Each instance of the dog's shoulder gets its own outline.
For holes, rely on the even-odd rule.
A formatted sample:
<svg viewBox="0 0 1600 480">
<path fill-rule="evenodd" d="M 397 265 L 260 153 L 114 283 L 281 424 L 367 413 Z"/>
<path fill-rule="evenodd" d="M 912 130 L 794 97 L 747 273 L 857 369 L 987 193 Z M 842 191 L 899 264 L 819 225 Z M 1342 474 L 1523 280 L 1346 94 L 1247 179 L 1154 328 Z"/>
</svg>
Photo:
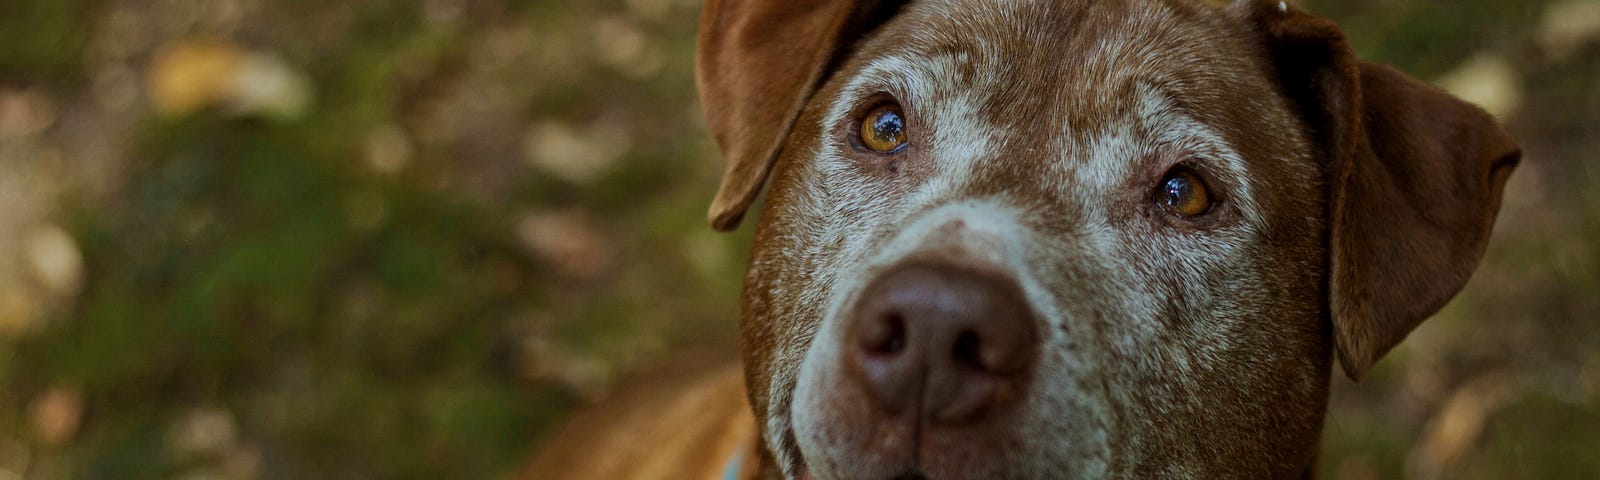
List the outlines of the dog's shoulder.
<svg viewBox="0 0 1600 480">
<path fill-rule="evenodd" d="M 613 479 L 702 479 L 747 478 L 757 462 L 745 459 L 756 442 L 756 427 L 746 399 L 742 369 L 735 363 L 695 361 L 653 370 L 621 385 L 615 395 L 571 418 L 543 443 L 534 459 L 514 478 L 586 480 Z"/>
</svg>

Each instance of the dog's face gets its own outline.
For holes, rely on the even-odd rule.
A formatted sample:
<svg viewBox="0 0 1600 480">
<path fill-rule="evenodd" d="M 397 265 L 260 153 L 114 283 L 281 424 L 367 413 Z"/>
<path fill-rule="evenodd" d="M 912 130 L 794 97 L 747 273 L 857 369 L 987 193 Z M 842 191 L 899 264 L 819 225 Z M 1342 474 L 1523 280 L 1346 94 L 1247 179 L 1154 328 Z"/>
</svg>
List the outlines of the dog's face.
<svg viewBox="0 0 1600 480">
<path fill-rule="evenodd" d="M 774 350 L 750 363 L 766 363 L 769 433 L 791 430 L 796 454 L 819 477 L 891 478 L 915 467 L 938 477 L 981 478 L 1081 478 L 1148 465 L 1146 473 L 1223 476 L 1212 468 L 1276 474 L 1307 464 L 1306 451 L 1280 459 L 1276 445 L 1313 443 L 1318 432 L 1330 358 L 1315 305 L 1324 268 L 1321 221 L 1299 213 L 1323 210 L 1321 176 L 1288 108 L 1256 63 L 1260 55 L 1226 29 L 1239 28 L 1199 6 L 1184 11 L 1158 2 L 998 2 L 974 1 L 912 3 L 863 45 L 815 96 L 779 164 L 749 276 L 750 327 L 780 341 Z M 919 425 L 917 412 L 882 413 L 853 370 L 851 334 L 872 284 L 908 264 L 943 264 L 988 274 L 979 282 L 1012 283 L 1031 338 L 1029 365 L 1004 381 L 1017 397 L 995 403 L 980 419 Z M 870 148 L 877 106 L 897 106 L 903 146 L 885 153 Z"/>
<path fill-rule="evenodd" d="M 1300 475 L 1314 459 L 1334 350 L 1354 377 L 1460 287 L 1466 273 L 1479 254 L 1516 148 L 1481 113 L 1389 71 L 1348 61 L 1343 41 L 1319 19 L 1274 3 L 1244 2 L 1224 10 L 1189 1 L 941 0 L 892 5 L 846 1 L 835 7 L 707 7 L 707 29 L 723 31 L 702 38 L 702 86 L 713 126 L 730 155 L 776 161 L 747 276 L 742 321 L 747 378 L 773 469 L 793 478 L 1078 478 L 1106 476 L 1279 477 Z M 739 34 L 812 39 L 771 52 L 799 58 L 783 80 L 754 82 L 779 93 L 741 93 L 736 85 L 785 60 L 725 58 Z M 1442 113 L 1468 119 L 1449 131 L 1499 135 L 1457 154 L 1458 134 L 1420 145 L 1370 129 L 1410 118 Z M 737 220 L 769 168 L 736 159 L 713 214 L 722 227 Z M 1470 205 L 1387 214 L 1350 195 L 1408 195 L 1415 188 Z M 1452 250 L 1395 280 L 1349 265 L 1442 245 Z M 1419 91 L 1440 102 L 1392 114 L 1367 105 L 1379 95 L 1416 96 Z M 783 110 L 774 146 L 751 104 Z M 1390 306 L 1388 283 L 1415 288 L 1421 307 Z M 1367 163 L 1412 162 L 1422 165 L 1368 178 Z M 1440 224 L 1465 230 L 1431 239 Z M 1419 216 L 1433 223 L 1415 228 L 1403 223 Z M 1383 235 L 1419 236 L 1384 244 Z M 1443 281 L 1415 281 L 1437 270 Z M 716 100 L 723 93 L 757 99 Z"/>
</svg>

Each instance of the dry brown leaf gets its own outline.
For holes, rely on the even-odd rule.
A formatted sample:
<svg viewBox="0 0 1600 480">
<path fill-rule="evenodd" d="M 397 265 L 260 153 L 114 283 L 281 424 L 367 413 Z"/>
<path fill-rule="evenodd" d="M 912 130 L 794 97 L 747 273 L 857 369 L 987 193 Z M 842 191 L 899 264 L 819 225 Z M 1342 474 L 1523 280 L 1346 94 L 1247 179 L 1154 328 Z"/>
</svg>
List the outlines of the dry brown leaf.
<svg viewBox="0 0 1600 480">
<path fill-rule="evenodd" d="M 212 39 L 188 39 L 175 42 L 158 52 L 147 73 L 150 98 L 157 112 L 167 116 L 181 116 L 211 107 L 226 107 L 234 113 L 245 115 L 256 114 L 281 118 L 293 118 L 304 114 L 310 103 L 310 83 L 303 75 L 276 56 L 250 51 L 228 41 Z"/>
<path fill-rule="evenodd" d="M 1556 60 L 1561 61 L 1569 59 L 1586 44 L 1600 40 L 1600 2 L 1592 0 L 1569 0 L 1549 5 L 1544 12 L 1543 18 L 1536 34 L 1536 43 Z"/>
<path fill-rule="evenodd" d="M 30 229 L 24 238 L 24 253 L 33 275 L 46 290 L 53 295 L 64 297 L 75 295 L 83 284 L 85 273 L 83 257 L 77 243 L 69 233 L 54 224 L 45 224 Z"/>
<path fill-rule="evenodd" d="M 213 408 L 200 408 L 192 411 L 183 416 L 173 427 L 171 431 L 172 441 L 175 447 L 182 452 L 201 455 L 219 455 L 231 449 L 235 445 L 236 431 L 234 416 L 229 411 Z"/>
<path fill-rule="evenodd" d="M 1523 97 L 1523 82 L 1515 66 L 1507 59 L 1499 55 L 1488 53 L 1480 53 L 1459 66 L 1439 79 L 1439 84 L 1445 89 L 1455 95 L 1482 108 L 1495 117 L 1503 119 L 1514 112 L 1521 105 Z"/>
<path fill-rule="evenodd" d="M 35 400 L 30 410 L 32 426 L 39 442 L 44 445 L 55 446 L 64 445 L 76 436 L 82 419 L 85 403 L 82 393 L 75 388 L 60 386 L 52 388 Z"/>
<path fill-rule="evenodd" d="M 1433 479 L 1452 478 L 1457 466 L 1472 453 L 1492 415 L 1515 398 L 1516 389 L 1509 372 L 1493 372 L 1476 378 L 1454 391 L 1441 409 L 1430 420 L 1417 443 L 1409 454 L 1407 467 L 1408 477 L 1416 479 Z"/>
<path fill-rule="evenodd" d="M 550 212 L 534 212 L 522 216 L 518 223 L 516 234 L 526 247 L 546 263 L 554 267 L 557 273 L 565 276 L 591 280 L 599 277 L 612 268 L 616 256 L 611 239 L 602 232 L 598 224 L 586 214 L 577 210 Z"/>
<path fill-rule="evenodd" d="M 49 98 L 33 91 L 0 89 L 0 139 L 33 137 L 43 132 L 55 123 L 56 108 Z"/>
<path fill-rule="evenodd" d="M 0 285 L 0 339 L 9 339 L 21 337 L 34 329 L 41 318 L 40 312 L 41 308 L 37 301 L 25 292 L 18 286 L 10 286 Z"/>
</svg>

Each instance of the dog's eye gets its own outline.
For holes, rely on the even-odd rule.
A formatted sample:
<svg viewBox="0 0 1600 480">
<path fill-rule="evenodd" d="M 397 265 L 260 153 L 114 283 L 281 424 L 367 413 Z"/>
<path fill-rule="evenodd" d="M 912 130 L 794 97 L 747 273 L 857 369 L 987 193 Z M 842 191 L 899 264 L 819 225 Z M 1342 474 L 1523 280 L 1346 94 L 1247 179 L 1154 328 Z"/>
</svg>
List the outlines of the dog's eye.
<svg viewBox="0 0 1600 480">
<path fill-rule="evenodd" d="M 1192 217 L 1202 215 L 1210 211 L 1214 202 L 1206 185 L 1199 175 L 1189 168 L 1180 166 L 1169 171 L 1161 181 L 1156 194 L 1156 201 L 1170 213 L 1187 217 Z"/>
<path fill-rule="evenodd" d="M 874 152 L 883 154 L 894 153 L 907 144 L 904 118 L 900 107 L 893 103 L 886 103 L 872 109 L 861 119 L 858 131 L 859 138 L 861 145 Z"/>
</svg>

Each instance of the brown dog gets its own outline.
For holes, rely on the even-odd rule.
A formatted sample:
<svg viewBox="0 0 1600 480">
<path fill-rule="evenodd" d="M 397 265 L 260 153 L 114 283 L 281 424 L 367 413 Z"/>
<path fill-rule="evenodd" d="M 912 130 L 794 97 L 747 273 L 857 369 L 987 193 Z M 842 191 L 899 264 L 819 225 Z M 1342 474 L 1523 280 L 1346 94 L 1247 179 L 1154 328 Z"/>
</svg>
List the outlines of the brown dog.
<svg viewBox="0 0 1600 480">
<path fill-rule="evenodd" d="M 1240 1 L 1225 7 L 1192 0 L 1040 0 L 798 1 L 708 0 L 700 40 L 700 88 L 710 127 L 730 162 L 710 215 L 716 229 L 731 229 L 770 182 L 742 297 L 743 385 L 732 370 L 654 398 L 621 403 L 572 424 L 532 469 L 538 478 L 1297 478 L 1312 473 L 1334 356 L 1355 379 L 1462 288 L 1486 246 L 1505 180 L 1520 157 L 1517 145 L 1486 113 L 1392 69 L 1356 60 L 1336 24 L 1277 1 Z"/>
</svg>

